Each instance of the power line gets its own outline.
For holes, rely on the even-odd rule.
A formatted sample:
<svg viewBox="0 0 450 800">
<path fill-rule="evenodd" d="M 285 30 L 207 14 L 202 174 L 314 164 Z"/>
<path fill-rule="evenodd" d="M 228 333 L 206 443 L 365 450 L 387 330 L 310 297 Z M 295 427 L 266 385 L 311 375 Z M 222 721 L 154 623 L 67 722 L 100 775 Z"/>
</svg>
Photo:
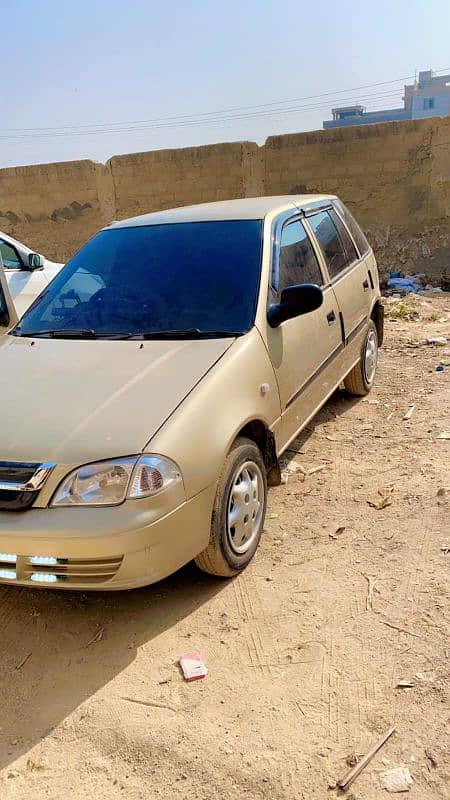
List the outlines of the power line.
<svg viewBox="0 0 450 800">
<path fill-rule="evenodd" d="M 54 129 L 11 134 L 0 133 L 0 140 L 7 141 L 48 140 L 59 138 L 66 138 L 126 133 L 169 128 L 181 128 L 201 125 L 206 126 L 228 122 L 285 116 L 293 114 L 301 115 L 306 113 L 329 108 L 329 102 L 323 102 L 266 111 L 257 111 L 244 114 L 219 115 L 208 119 L 182 119 L 178 122 L 162 122 L 156 121 L 143 124 L 123 123 L 121 127 L 116 126 L 108 129 L 70 130 L 55 129 L 55 132 L 50 132 Z M 344 97 L 335 98 L 334 103 L 344 102 L 356 104 L 384 99 L 398 95 L 398 91 L 390 91 L 362 96 L 356 98 Z"/>
<path fill-rule="evenodd" d="M 56 132 L 86 130 L 92 131 L 105 128 L 111 129 L 115 127 L 162 123 L 195 120 L 203 121 L 206 117 L 218 117 L 240 111 L 251 111 L 300 102 L 338 95 L 403 82 L 414 78 L 414 74 L 400 78 L 340 90 L 336 90 L 319 94 L 275 101 L 267 103 L 234 107 L 217 111 L 201 112 L 196 114 L 180 115 L 141 120 L 135 120 L 118 122 L 79 124 L 66 126 L 39 128 L 8 128 L 0 129 L 5 133 L 19 134 L 24 133 Z M 450 67 L 434 71 L 435 75 L 447 71 Z"/>
</svg>

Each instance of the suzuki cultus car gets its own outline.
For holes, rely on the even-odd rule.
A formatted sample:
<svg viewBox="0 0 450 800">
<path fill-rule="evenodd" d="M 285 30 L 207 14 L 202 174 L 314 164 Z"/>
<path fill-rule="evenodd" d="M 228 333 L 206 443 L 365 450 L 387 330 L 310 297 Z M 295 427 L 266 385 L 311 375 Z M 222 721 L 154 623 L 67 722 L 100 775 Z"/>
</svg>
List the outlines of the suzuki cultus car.
<svg viewBox="0 0 450 800">
<path fill-rule="evenodd" d="M 337 197 L 315 195 L 245 199 L 168 210 L 115 223 L 99 232 L 80 249 L 15 325 L 11 303 L 2 278 L 1 318 L 0 367 L 2 377 L 0 451 L 0 580 L 6 583 L 72 589 L 125 589 L 157 581 L 192 559 L 205 571 L 222 577 L 238 574 L 254 556 L 263 530 L 268 486 L 281 480 L 278 458 L 343 380 L 349 393 L 365 395 L 373 385 L 384 323 L 374 254 L 357 223 Z"/>
</svg>

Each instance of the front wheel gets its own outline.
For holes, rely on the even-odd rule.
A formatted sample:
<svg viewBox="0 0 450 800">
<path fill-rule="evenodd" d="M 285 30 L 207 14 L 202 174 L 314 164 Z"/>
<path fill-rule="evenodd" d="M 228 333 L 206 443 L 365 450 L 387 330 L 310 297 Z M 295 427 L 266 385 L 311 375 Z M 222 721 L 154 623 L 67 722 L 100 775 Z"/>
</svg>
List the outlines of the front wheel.
<svg viewBox="0 0 450 800">
<path fill-rule="evenodd" d="M 235 442 L 227 457 L 219 480 L 213 509 L 209 544 L 205 550 L 196 557 L 195 562 L 204 572 L 223 577 L 232 577 L 244 569 L 254 556 L 260 540 L 264 524 L 267 496 L 267 480 L 264 462 L 260 450 L 251 440 L 240 436 Z"/>
<path fill-rule="evenodd" d="M 378 358 L 378 338 L 376 326 L 372 320 L 369 321 L 362 347 L 360 359 L 344 380 L 345 389 L 352 395 L 361 396 L 367 395 L 371 389 L 375 380 Z"/>
</svg>

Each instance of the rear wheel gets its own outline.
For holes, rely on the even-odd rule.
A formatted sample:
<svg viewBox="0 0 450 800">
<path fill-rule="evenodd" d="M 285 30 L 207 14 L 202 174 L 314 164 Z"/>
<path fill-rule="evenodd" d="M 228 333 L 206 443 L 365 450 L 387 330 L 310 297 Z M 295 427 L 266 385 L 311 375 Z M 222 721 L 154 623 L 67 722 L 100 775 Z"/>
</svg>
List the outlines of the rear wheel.
<svg viewBox="0 0 450 800">
<path fill-rule="evenodd" d="M 378 357 L 378 338 L 376 326 L 372 320 L 370 320 L 362 346 L 360 360 L 346 377 L 344 383 L 346 390 L 351 394 L 358 396 L 365 396 L 371 389 L 375 379 Z"/>
<path fill-rule="evenodd" d="M 260 450 L 251 440 L 240 436 L 235 442 L 225 461 L 218 485 L 213 509 L 209 545 L 194 561 L 204 571 L 217 576 L 228 577 L 236 575 L 246 567 L 253 557 L 260 541 L 264 523 L 267 495 L 267 481 L 264 463 Z"/>
</svg>

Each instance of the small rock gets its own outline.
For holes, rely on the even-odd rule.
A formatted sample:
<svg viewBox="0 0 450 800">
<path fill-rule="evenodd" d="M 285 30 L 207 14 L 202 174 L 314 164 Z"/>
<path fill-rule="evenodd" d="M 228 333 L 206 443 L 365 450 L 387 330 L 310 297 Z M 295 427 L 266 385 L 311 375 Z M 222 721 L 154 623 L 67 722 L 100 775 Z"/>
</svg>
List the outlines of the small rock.
<svg viewBox="0 0 450 800">
<path fill-rule="evenodd" d="M 379 777 L 381 788 L 382 788 L 389 792 L 394 793 L 409 791 L 410 787 L 413 783 L 411 775 L 408 769 L 403 767 L 398 767 L 387 772 L 381 773 Z"/>
<path fill-rule="evenodd" d="M 353 753 L 346 757 L 346 763 L 349 767 L 353 767 L 358 763 L 358 759 L 357 755 Z"/>
<path fill-rule="evenodd" d="M 329 780 L 327 785 L 328 789 L 333 790 L 337 788 L 337 785 L 336 781 L 332 780 Z"/>
<path fill-rule="evenodd" d="M 7 777 L 10 778 L 15 778 L 19 777 L 19 772 L 16 770 L 10 770 L 8 773 Z"/>
<path fill-rule="evenodd" d="M 448 501 L 449 497 L 449 493 L 447 489 L 448 488 L 442 487 L 440 488 L 439 488 L 437 492 L 437 496 L 438 500 L 437 499 L 438 504 L 444 504 Z"/>
<path fill-rule="evenodd" d="M 329 755 L 330 749 L 331 748 L 326 747 L 322 747 L 318 752 L 317 754 L 321 757 L 326 757 Z"/>
<path fill-rule="evenodd" d="M 425 754 L 427 758 L 431 763 L 433 767 L 437 767 L 438 765 L 438 760 L 436 755 L 433 751 L 429 749 L 425 749 Z"/>
</svg>

